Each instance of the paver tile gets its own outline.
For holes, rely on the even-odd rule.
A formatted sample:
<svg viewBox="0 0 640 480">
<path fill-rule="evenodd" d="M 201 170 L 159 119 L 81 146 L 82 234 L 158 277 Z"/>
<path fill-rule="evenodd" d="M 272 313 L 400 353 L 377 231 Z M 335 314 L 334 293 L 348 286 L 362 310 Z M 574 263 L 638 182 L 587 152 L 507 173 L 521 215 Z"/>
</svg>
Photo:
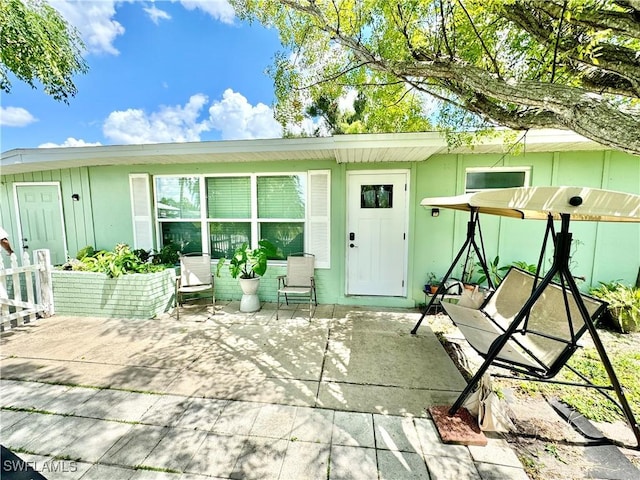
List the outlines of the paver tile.
<svg viewBox="0 0 640 480">
<path fill-rule="evenodd" d="M 480 480 L 481 478 L 474 464 L 471 459 L 463 456 L 459 457 L 451 456 L 438 456 L 426 455 L 425 460 L 432 480 Z"/>
<path fill-rule="evenodd" d="M 234 479 L 247 480 L 253 479 L 262 480 L 278 479 L 281 468 L 287 447 L 288 441 L 261 437 L 249 437 L 246 441 L 233 469 L 230 478 Z"/>
<path fill-rule="evenodd" d="M 280 475 L 280 480 L 313 480 L 326 478 L 329 465 L 330 445 L 326 444 L 297 441 L 291 441 L 288 445 L 285 456 Z"/>
<path fill-rule="evenodd" d="M 233 435 L 237 434 L 242 435 L 248 435 L 263 404 L 251 402 L 237 401 L 228 403 L 223 410 L 214 425 L 212 431 L 219 434 Z"/>
<path fill-rule="evenodd" d="M 32 440 L 23 446 L 24 450 L 45 455 L 54 455 L 58 453 L 68 444 L 91 427 L 95 425 L 98 421 L 94 419 L 60 416 L 59 421 L 44 429 L 39 432 L 35 432 Z"/>
<path fill-rule="evenodd" d="M 98 464 L 94 464 L 81 478 L 81 480 L 103 480 L 107 479 L 128 480 L 135 474 L 135 470 L 116 466 Z"/>
<path fill-rule="evenodd" d="M 100 391 L 99 389 L 80 387 L 68 387 L 68 389 L 62 394 L 47 404 L 45 409 L 49 411 L 61 414 L 75 414 L 80 410 L 82 405 L 89 400 Z"/>
<path fill-rule="evenodd" d="M 291 432 L 291 438 L 301 441 L 308 442 L 324 443 L 328 444 L 331 443 L 331 439 L 333 427 L 334 414 L 333 410 L 306 407 L 297 407 L 293 428 Z"/>
<path fill-rule="evenodd" d="M 501 439 L 488 439 L 488 443 L 485 447 L 471 446 L 468 447 L 471 455 L 474 461 L 490 464 L 499 465 L 517 468 L 522 468 L 522 464 L 513 450 L 505 440 Z"/>
<path fill-rule="evenodd" d="M 185 470 L 190 473 L 200 473 L 220 477 L 230 477 L 237 460 L 243 449 L 247 437 L 238 435 L 232 436 L 219 435 L 211 433 L 207 433 L 199 448 L 196 452 Z"/>
<path fill-rule="evenodd" d="M 197 429 L 207 431 L 211 430 L 220 415 L 229 402 L 225 400 L 221 400 L 204 398 L 192 398 L 184 412 L 174 425 L 180 428 Z"/>
<path fill-rule="evenodd" d="M 160 426 L 174 426 L 178 423 L 182 416 L 188 408 L 192 399 L 188 397 L 173 395 L 163 395 L 158 397 L 157 401 L 144 413 L 140 420 L 143 423 Z"/>
<path fill-rule="evenodd" d="M 430 476 L 424 460 L 422 456 L 416 453 L 403 451 L 377 450 L 378 467 L 380 480 L 429 480 Z"/>
<path fill-rule="evenodd" d="M 0 382 L 0 387 L 2 391 L 2 396 L 0 396 L 0 406 L 5 407 L 11 406 L 14 407 L 23 407 L 29 400 L 33 396 L 38 394 L 38 390 L 44 388 L 46 384 L 38 382 L 31 382 L 15 380 L 10 380 L 2 379 Z"/>
<path fill-rule="evenodd" d="M 529 480 L 529 476 L 525 472 L 523 468 L 517 468 L 501 465 L 497 465 L 494 463 L 476 463 L 476 467 L 482 480 Z"/>
<path fill-rule="evenodd" d="M 262 406 L 250 431 L 250 435 L 257 436 L 285 439 L 289 439 L 295 418 L 296 412 L 296 407 L 285 405 L 276 405 L 266 404 Z"/>
<path fill-rule="evenodd" d="M 139 421 L 146 412 L 160 397 L 156 395 L 138 393 L 116 390 L 105 389 L 98 392 L 79 407 L 77 412 L 79 415 L 96 418 L 107 419 L 132 422 Z"/>
<path fill-rule="evenodd" d="M 4 439 L 3 438 L 3 433 L 7 432 L 10 427 L 24 419 L 24 418 L 31 413 L 24 411 L 0 410 L 0 440 Z"/>
<path fill-rule="evenodd" d="M 334 421 L 332 437 L 332 445 L 339 445 L 369 447 L 373 448 L 375 446 L 372 415 L 367 413 L 344 412 L 336 411 L 334 417 Z"/>
<path fill-rule="evenodd" d="M 59 454 L 68 456 L 69 458 L 80 459 L 86 462 L 97 462 L 114 444 L 117 441 L 131 429 L 132 425 L 124 423 L 114 422 L 95 419 L 96 424 L 92 427 L 76 437 L 71 442 L 60 449 Z"/>
<path fill-rule="evenodd" d="M 144 466 L 180 471 L 184 471 L 197 451 L 206 436 L 206 432 L 194 430 L 170 429 L 153 449 L 143 462 Z"/>
<path fill-rule="evenodd" d="M 375 449 L 350 446 L 343 446 L 334 444 L 331 448 L 330 461 L 330 469 L 329 480 L 369 480 L 377 478 L 377 470 L 376 453 Z"/>
<path fill-rule="evenodd" d="M 144 425 L 134 425 L 112 445 L 100 459 L 100 463 L 114 464 L 133 467 L 143 464 L 145 459 L 160 441 L 168 432 L 169 428 Z"/>
<path fill-rule="evenodd" d="M 26 416 L 21 420 L 2 432 L 4 446 L 11 449 L 22 449 L 28 444 L 51 428 L 57 423 L 61 421 L 64 417 L 57 415 L 33 413 Z"/>
<path fill-rule="evenodd" d="M 374 414 L 373 418 L 376 442 L 377 449 L 396 450 L 407 452 L 422 453 L 417 430 L 411 417 L 390 416 Z"/>
</svg>

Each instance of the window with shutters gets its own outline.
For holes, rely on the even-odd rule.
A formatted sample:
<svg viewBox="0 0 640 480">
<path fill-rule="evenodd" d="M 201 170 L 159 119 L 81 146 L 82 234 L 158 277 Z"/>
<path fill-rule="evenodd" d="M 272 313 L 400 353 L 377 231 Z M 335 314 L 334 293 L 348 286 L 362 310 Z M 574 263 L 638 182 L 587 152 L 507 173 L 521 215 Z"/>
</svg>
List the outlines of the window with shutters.
<svg viewBox="0 0 640 480">
<path fill-rule="evenodd" d="M 278 247 L 280 255 L 273 260 L 284 259 L 291 254 L 306 252 L 316 254 L 316 263 L 319 268 L 329 268 L 329 205 L 330 171 L 319 170 L 303 173 L 202 176 L 155 176 L 155 210 L 160 247 L 173 243 L 182 252 L 202 251 L 210 253 L 213 258 L 230 257 L 236 248 L 245 242 L 255 248 L 259 240 L 266 239 Z"/>
</svg>

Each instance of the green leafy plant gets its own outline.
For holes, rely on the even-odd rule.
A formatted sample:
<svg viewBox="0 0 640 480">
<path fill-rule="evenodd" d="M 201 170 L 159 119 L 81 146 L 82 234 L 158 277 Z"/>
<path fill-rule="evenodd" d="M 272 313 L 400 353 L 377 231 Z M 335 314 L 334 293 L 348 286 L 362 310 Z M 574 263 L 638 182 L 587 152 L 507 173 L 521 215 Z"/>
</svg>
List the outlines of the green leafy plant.
<svg viewBox="0 0 640 480">
<path fill-rule="evenodd" d="M 159 250 L 157 250 L 151 255 L 152 263 L 162 265 L 176 265 L 179 260 L 179 245 L 175 243 L 170 243 L 165 245 Z"/>
<path fill-rule="evenodd" d="M 537 272 L 537 265 L 528 263 L 524 261 L 513 261 L 511 265 L 521 269 L 535 275 Z"/>
<path fill-rule="evenodd" d="M 640 288 L 625 285 L 617 281 L 611 282 L 599 282 L 601 286 L 590 289 L 590 294 L 607 302 L 609 311 L 616 325 L 622 333 L 626 333 L 640 330 Z"/>
<path fill-rule="evenodd" d="M 163 265 L 154 264 L 144 261 L 125 244 L 118 244 L 113 251 L 108 251 L 102 250 L 94 253 L 93 256 L 85 256 L 73 264 L 72 269 L 75 270 L 97 272 L 103 273 L 110 277 L 117 277 L 121 275 L 136 273 L 151 273 L 161 271 L 167 267 Z"/>
<path fill-rule="evenodd" d="M 81 260 L 86 257 L 90 257 L 94 256 L 96 252 L 95 251 L 94 247 L 90 245 L 88 245 L 78 251 L 75 258 L 78 260 Z"/>
<path fill-rule="evenodd" d="M 502 273 L 508 271 L 511 266 L 499 266 L 500 257 L 498 255 L 487 265 L 489 276 L 494 287 L 498 286 L 502 280 L 504 276 Z M 477 283 L 480 284 L 487 282 L 487 276 L 483 270 L 480 262 L 476 262 L 475 266 L 480 268 L 481 272 L 477 280 Z"/>
<path fill-rule="evenodd" d="M 276 257 L 278 252 L 275 246 L 267 240 L 260 240 L 256 249 L 250 249 L 248 243 L 244 243 L 236 249 L 232 257 L 229 261 L 229 270 L 232 277 L 235 278 L 239 277 L 244 279 L 253 278 L 264 275 L 268 266 L 267 262 L 269 258 Z M 219 275 L 222 267 L 227 259 L 223 257 L 218 262 L 217 271 L 217 275 Z"/>
</svg>

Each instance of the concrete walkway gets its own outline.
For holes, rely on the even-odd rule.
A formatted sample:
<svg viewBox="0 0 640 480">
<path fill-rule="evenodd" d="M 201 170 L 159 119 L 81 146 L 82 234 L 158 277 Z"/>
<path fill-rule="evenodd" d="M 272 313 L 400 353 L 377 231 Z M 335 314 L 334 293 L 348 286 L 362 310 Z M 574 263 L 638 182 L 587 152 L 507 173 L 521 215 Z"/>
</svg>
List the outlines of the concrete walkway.
<svg viewBox="0 0 640 480">
<path fill-rule="evenodd" d="M 267 304 L 257 314 L 239 314 L 237 302 L 217 306 L 215 316 L 198 306 L 191 307 L 176 320 L 174 315 L 147 321 L 97 318 L 53 317 L 1 334 L 1 442 L 49 479 L 200 479 L 204 478 L 265 479 L 528 479 L 509 444 L 495 436 L 485 448 L 443 445 L 425 407 L 452 403 L 466 383 L 426 324 L 415 337 L 408 333 L 419 316 L 414 310 L 384 310 L 327 305 L 320 305 L 311 323 L 293 306 L 277 322 L 273 305 Z"/>
</svg>

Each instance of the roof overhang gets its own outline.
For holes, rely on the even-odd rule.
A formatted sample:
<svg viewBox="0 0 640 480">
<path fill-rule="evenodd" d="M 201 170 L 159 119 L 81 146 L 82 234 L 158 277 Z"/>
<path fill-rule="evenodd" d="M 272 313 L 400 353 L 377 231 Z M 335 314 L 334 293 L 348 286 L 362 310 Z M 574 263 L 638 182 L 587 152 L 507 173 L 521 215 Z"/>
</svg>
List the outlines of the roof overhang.
<svg viewBox="0 0 640 480">
<path fill-rule="evenodd" d="M 504 153 L 507 149 L 504 139 L 500 136 L 480 141 L 476 145 L 449 150 L 444 136 L 437 131 L 416 133 L 339 135 L 330 137 L 236 140 L 156 144 L 17 149 L 4 152 L 0 160 L 0 174 L 18 174 L 39 171 L 91 166 L 244 162 L 332 160 L 341 163 L 420 162 L 440 153 Z M 572 132 L 552 130 L 540 130 L 527 133 L 525 149 L 529 152 L 580 150 L 601 150 L 606 148 Z"/>
</svg>

